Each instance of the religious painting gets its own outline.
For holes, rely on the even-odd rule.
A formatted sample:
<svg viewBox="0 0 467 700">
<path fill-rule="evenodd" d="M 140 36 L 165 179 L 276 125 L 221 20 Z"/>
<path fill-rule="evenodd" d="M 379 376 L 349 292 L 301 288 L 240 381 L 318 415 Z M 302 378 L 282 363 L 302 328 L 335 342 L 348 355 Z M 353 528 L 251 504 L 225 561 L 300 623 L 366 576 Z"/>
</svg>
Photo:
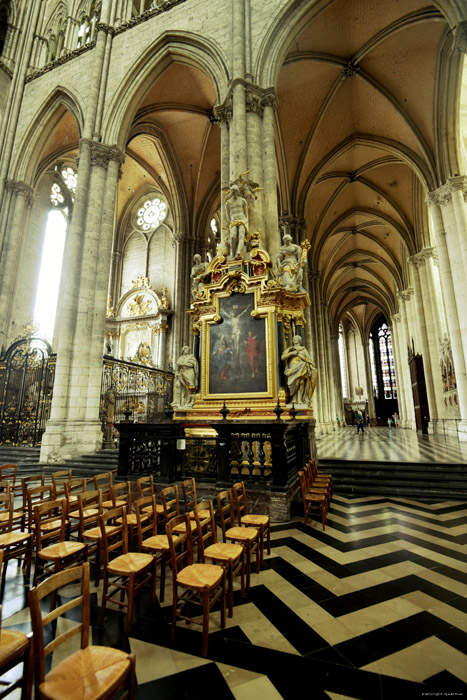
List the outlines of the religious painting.
<svg viewBox="0 0 467 700">
<path fill-rule="evenodd" d="M 209 325 L 209 374 L 208 393 L 221 395 L 253 393 L 264 393 L 268 391 L 267 372 L 266 324 L 266 318 L 255 319 L 250 315 L 254 308 L 254 294 L 235 294 L 231 296 L 219 298 L 219 314 L 222 319 L 221 323 Z"/>
</svg>

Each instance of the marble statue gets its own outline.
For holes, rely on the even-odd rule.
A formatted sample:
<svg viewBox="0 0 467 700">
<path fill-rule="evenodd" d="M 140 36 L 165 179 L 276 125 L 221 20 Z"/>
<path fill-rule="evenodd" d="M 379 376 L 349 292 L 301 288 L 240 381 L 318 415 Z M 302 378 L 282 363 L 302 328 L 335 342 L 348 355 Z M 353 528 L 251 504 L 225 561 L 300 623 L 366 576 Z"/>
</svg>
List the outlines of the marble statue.
<svg viewBox="0 0 467 700">
<path fill-rule="evenodd" d="M 205 276 L 208 263 L 201 261 L 201 255 L 195 254 L 193 258 L 193 266 L 191 270 L 192 290 L 192 298 L 196 299 L 198 295 L 203 289 L 203 283 Z"/>
<path fill-rule="evenodd" d="M 191 354 L 188 346 L 184 346 L 179 357 L 176 362 L 174 382 L 174 399 L 171 405 L 175 408 L 182 409 L 193 407 L 195 393 L 198 387 L 199 369 L 198 361 L 195 356 Z"/>
<path fill-rule="evenodd" d="M 283 237 L 283 244 L 279 250 L 276 260 L 276 267 L 280 284 L 288 290 L 294 291 L 301 288 L 303 274 L 302 251 L 300 246 L 292 243 L 292 236 L 286 232 Z"/>
<path fill-rule="evenodd" d="M 316 384 L 317 370 L 314 366 L 307 350 L 302 344 L 302 338 L 298 335 L 294 335 L 292 346 L 288 347 L 280 358 L 287 363 L 284 373 L 287 379 L 287 384 L 290 397 L 290 404 L 294 403 L 296 407 L 310 407 L 312 398 Z"/>
<path fill-rule="evenodd" d="M 226 195 L 226 211 L 229 222 L 230 242 L 230 255 L 231 259 L 241 258 L 244 252 L 247 240 L 248 232 L 248 205 L 246 200 L 242 195 L 240 189 L 237 184 L 232 184 Z"/>
</svg>

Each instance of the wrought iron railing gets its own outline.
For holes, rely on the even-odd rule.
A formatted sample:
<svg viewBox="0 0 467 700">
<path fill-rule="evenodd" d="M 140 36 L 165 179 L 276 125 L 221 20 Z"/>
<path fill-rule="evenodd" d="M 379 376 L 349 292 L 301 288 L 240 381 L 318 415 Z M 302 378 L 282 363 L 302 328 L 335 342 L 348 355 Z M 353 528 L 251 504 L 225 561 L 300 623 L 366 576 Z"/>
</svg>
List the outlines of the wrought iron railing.
<svg viewBox="0 0 467 700">
<path fill-rule="evenodd" d="M 161 370 L 126 361 L 110 358 L 104 358 L 101 387 L 100 417 L 105 435 L 105 442 L 113 441 L 116 433 L 112 430 L 109 439 L 109 426 L 124 420 L 129 420 L 144 423 L 161 420 L 165 417 L 164 412 L 166 405 L 172 401 L 173 389 L 173 372 Z"/>
</svg>

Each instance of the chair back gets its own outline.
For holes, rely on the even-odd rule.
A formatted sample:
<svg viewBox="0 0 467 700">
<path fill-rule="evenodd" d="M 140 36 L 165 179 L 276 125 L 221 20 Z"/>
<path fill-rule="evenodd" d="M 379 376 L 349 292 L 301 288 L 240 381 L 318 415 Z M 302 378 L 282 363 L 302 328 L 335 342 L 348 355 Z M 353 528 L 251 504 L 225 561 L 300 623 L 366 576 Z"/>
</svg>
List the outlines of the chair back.
<svg viewBox="0 0 467 700">
<path fill-rule="evenodd" d="M 4 493 L 9 494 L 11 490 L 12 486 L 12 481 L 8 480 L 9 479 L 5 479 L 0 481 L 0 493 Z"/>
<path fill-rule="evenodd" d="M 66 518 L 66 504 L 63 498 L 40 503 L 34 506 L 35 535 L 37 552 L 39 552 L 46 546 L 59 542 L 65 542 Z"/>
<path fill-rule="evenodd" d="M 305 501 L 308 489 L 307 488 L 306 477 L 304 471 L 299 471 L 298 473 L 300 485 L 302 499 Z"/>
<path fill-rule="evenodd" d="M 173 518 L 180 516 L 180 514 L 178 487 L 175 483 L 175 485 L 169 486 L 161 490 L 161 497 L 164 510 L 164 522 L 166 526 Z"/>
<path fill-rule="evenodd" d="M 72 480 L 72 470 L 71 469 L 67 470 L 63 470 L 51 473 L 51 477 L 54 490 L 54 497 L 58 498 L 66 495 L 65 488 L 65 482 Z"/>
<path fill-rule="evenodd" d="M 90 581 L 89 562 L 82 565 L 70 569 L 66 569 L 52 575 L 43 582 L 29 591 L 28 597 L 34 642 L 34 671 L 36 692 L 35 697 L 40 698 L 39 686 L 45 679 L 45 658 L 63 643 L 79 633 L 81 640 L 81 649 L 86 648 L 89 644 L 90 594 Z M 67 598 L 66 602 L 42 617 L 41 600 L 47 596 L 54 593 L 60 588 L 76 582 L 81 582 L 80 594 L 71 600 Z M 44 629 L 67 612 L 81 605 L 81 622 L 71 627 L 67 626 L 62 634 L 55 636 L 49 643 L 45 643 Z M 57 630 L 55 625 L 47 630 L 47 639 Z"/>
<path fill-rule="evenodd" d="M 35 524 L 35 518 L 34 509 L 37 505 L 54 500 L 54 488 L 52 484 L 47 485 L 41 484 L 43 485 L 33 486 L 25 490 L 27 502 L 28 525 L 30 533 L 33 531 Z"/>
<path fill-rule="evenodd" d="M 173 574 L 173 578 L 174 584 L 178 572 L 183 568 L 193 563 L 192 539 L 189 514 L 174 516 L 166 525 L 166 534 L 168 539 L 168 543 L 170 555 L 170 563 Z M 173 531 L 176 526 L 183 523 L 186 525 L 186 534 L 174 536 Z"/>
<path fill-rule="evenodd" d="M 204 549 L 211 544 L 217 543 L 216 525 L 213 504 L 211 500 L 198 503 L 194 511 L 194 518 L 197 526 L 198 558 L 199 562 L 203 563 L 204 559 Z M 201 519 L 199 515 L 200 511 L 209 511 L 209 517 Z"/>
<path fill-rule="evenodd" d="M 238 524 L 241 525 L 241 517 L 248 514 L 248 510 L 246 492 L 245 486 L 243 480 L 242 482 L 238 482 L 233 485 L 232 489 L 237 511 Z"/>
<path fill-rule="evenodd" d="M 224 539 L 226 530 L 235 526 L 234 512 L 232 494 L 231 490 L 225 490 L 219 493 L 218 493 L 216 497 L 222 532 Z"/>
<path fill-rule="evenodd" d="M 12 493 L 5 491 L 0 493 L 0 513 L 2 517 L 0 517 L 0 534 L 4 534 L 9 533 L 13 530 L 13 504 L 14 498 Z"/>
<path fill-rule="evenodd" d="M 194 478 L 183 480 L 181 484 L 184 502 L 185 510 L 188 513 L 194 510 L 196 507 L 197 496 L 196 491 L 196 483 Z"/>
<path fill-rule="evenodd" d="M 126 514 L 131 513 L 131 505 L 132 501 L 131 496 L 131 486 L 130 482 L 126 481 L 127 482 L 121 482 L 111 485 L 110 488 L 111 499 L 113 503 L 113 508 L 116 508 L 125 506 L 126 510 Z"/>
<path fill-rule="evenodd" d="M 152 474 L 147 476 L 144 476 L 137 479 L 137 484 L 138 498 L 140 499 L 144 497 L 155 495 L 154 482 Z"/>
<path fill-rule="evenodd" d="M 102 489 L 102 501 L 111 500 L 110 487 L 113 482 L 113 471 L 109 471 L 93 476 L 95 490 Z"/>
<path fill-rule="evenodd" d="M 157 519 L 155 498 L 154 495 L 150 495 L 137 499 L 134 504 L 134 510 L 136 515 L 138 543 L 138 551 L 142 552 L 142 545 L 144 540 L 150 537 L 157 535 Z M 152 507 L 150 511 L 144 511 L 142 510 L 148 506 Z"/>
<path fill-rule="evenodd" d="M 126 515 L 126 507 L 120 507 L 102 513 L 99 517 L 99 525 L 101 532 L 101 542 L 104 564 L 106 568 L 113 557 L 128 553 L 128 537 Z"/>
<path fill-rule="evenodd" d="M 77 495 L 85 492 L 87 487 L 87 478 L 74 478 L 64 483 L 65 491 L 65 495 L 68 501 L 75 496 L 77 501 Z"/>
<path fill-rule="evenodd" d="M 81 542 L 84 533 L 86 529 L 90 529 L 98 526 L 98 519 L 102 512 L 102 492 L 99 488 L 99 490 L 88 491 L 78 494 L 78 500 L 77 505 L 79 516 L 79 534 L 78 538 Z"/>
<path fill-rule="evenodd" d="M 26 513 L 28 508 L 27 499 L 27 490 L 35 486 L 43 486 L 45 482 L 44 475 L 42 474 L 40 475 L 33 475 L 26 477 L 21 477 L 21 487 L 23 499 L 23 509 Z"/>
<path fill-rule="evenodd" d="M 11 485 L 15 487 L 17 476 L 17 464 L 5 464 L 0 467 L 0 481 L 8 480 L 12 482 Z"/>
</svg>

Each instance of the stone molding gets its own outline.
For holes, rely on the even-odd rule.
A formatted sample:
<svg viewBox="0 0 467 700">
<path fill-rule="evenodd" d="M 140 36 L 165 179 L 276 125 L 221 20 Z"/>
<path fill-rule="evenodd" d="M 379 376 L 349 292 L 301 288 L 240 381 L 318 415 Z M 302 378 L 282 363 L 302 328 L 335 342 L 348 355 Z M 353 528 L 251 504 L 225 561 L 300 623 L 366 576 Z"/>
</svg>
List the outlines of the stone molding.
<svg viewBox="0 0 467 700">
<path fill-rule="evenodd" d="M 18 196 L 19 195 L 24 197 L 28 206 L 31 206 L 34 200 L 34 189 L 24 181 L 20 181 L 6 180 L 5 185 L 6 190 L 9 191 Z"/>
<path fill-rule="evenodd" d="M 423 255 L 426 260 L 432 259 L 433 260 L 433 264 L 438 265 L 439 265 L 439 261 L 438 254 L 435 248 L 433 247 L 425 247 L 420 251 L 420 255 Z"/>
<path fill-rule="evenodd" d="M 58 58 L 39 69 L 30 71 L 25 80 L 25 84 L 44 74 L 82 54 L 94 48 L 96 44 L 96 40 L 90 42 L 79 48 L 67 52 Z"/>
<path fill-rule="evenodd" d="M 123 23 L 114 29 L 114 34 L 119 34 L 140 24 L 170 9 L 175 6 L 186 2 L 186 0 L 159 0 L 158 6 L 143 13 Z"/>
<path fill-rule="evenodd" d="M 0 59 L 0 69 L 4 71 L 11 79 L 13 75 L 13 73 L 10 68 L 6 65 L 2 59 Z"/>
<path fill-rule="evenodd" d="M 319 280 L 321 275 L 320 271 L 317 269 L 310 269 L 309 267 L 308 272 L 308 276 L 310 280 Z"/>
</svg>

